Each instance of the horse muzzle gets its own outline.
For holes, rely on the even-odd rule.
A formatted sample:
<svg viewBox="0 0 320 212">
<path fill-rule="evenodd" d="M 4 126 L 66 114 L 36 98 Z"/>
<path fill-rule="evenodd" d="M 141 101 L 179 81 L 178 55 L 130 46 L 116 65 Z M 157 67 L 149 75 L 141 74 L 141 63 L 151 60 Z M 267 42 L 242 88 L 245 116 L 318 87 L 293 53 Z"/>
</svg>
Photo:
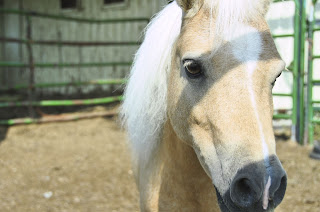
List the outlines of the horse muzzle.
<svg viewBox="0 0 320 212">
<path fill-rule="evenodd" d="M 269 159 L 270 162 L 267 168 L 265 161 L 251 164 L 246 166 L 238 171 L 232 182 L 228 191 L 222 195 L 217 190 L 217 194 L 220 208 L 223 212 L 259 212 L 272 211 L 280 204 L 284 197 L 286 190 L 287 180 L 287 176 L 279 160 L 276 156 L 271 156 Z"/>
</svg>

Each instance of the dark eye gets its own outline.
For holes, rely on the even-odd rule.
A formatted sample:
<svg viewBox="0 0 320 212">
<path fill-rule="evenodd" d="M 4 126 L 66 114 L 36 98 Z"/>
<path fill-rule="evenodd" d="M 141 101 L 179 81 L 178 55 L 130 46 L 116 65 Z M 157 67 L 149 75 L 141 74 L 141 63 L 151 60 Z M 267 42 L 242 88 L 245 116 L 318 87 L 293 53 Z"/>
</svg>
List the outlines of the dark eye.
<svg viewBox="0 0 320 212">
<path fill-rule="evenodd" d="M 278 77 L 279 78 L 281 76 L 282 72 L 279 73 L 279 74 L 275 79 L 272 84 L 272 87 L 274 87 L 275 83 Z"/>
<path fill-rule="evenodd" d="M 203 74 L 201 64 L 198 62 L 194 60 L 190 59 L 187 59 L 183 61 L 183 65 L 186 73 L 188 77 L 193 78 L 197 78 L 201 76 Z"/>
</svg>

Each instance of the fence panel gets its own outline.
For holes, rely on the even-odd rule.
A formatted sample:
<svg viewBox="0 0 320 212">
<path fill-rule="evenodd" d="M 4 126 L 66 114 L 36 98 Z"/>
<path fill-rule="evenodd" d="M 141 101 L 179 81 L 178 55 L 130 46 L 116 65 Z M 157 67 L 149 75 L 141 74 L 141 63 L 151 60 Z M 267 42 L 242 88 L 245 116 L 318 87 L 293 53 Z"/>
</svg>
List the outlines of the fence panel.
<svg viewBox="0 0 320 212">
<path fill-rule="evenodd" d="M 280 54 L 286 63 L 288 71 L 284 71 L 277 81 L 277 82 L 273 90 L 275 115 L 274 113 L 274 119 L 278 120 L 281 119 L 288 120 L 291 127 L 291 139 L 294 140 L 301 141 L 304 129 L 304 125 L 303 110 L 303 92 L 299 92 L 303 86 L 303 66 L 304 56 L 302 44 L 304 39 L 303 33 L 305 29 L 302 25 L 301 17 L 305 15 L 301 2 L 296 0 L 289 0 L 285 1 L 281 0 L 274 0 L 269 10 L 267 17 L 268 22 L 272 32 L 275 42 Z"/>
<path fill-rule="evenodd" d="M 122 96 L 103 97 L 91 99 L 52 100 L 36 100 L 36 93 L 41 89 L 67 87 L 101 86 L 104 85 L 121 85 L 127 81 L 123 78 L 116 78 L 115 70 L 119 67 L 124 67 L 128 73 L 132 62 L 121 58 L 116 61 L 106 61 L 109 57 L 105 57 L 104 61 L 98 62 L 94 60 L 82 59 L 75 61 L 65 61 L 51 62 L 61 57 L 67 52 L 60 49 L 67 47 L 81 52 L 84 47 L 86 51 L 97 51 L 98 48 L 104 48 L 103 52 L 107 51 L 111 54 L 120 51 L 115 48 L 122 48 L 127 54 L 130 46 L 136 50 L 141 43 L 136 41 L 118 41 L 120 40 L 110 41 L 97 40 L 83 41 L 78 39 L 72 40 L 64 40 L 59 37 L 55 39 L 42 40 L 39 36 L 33 33 L 34 28 L 41 23 L 41 19 L 47 19 L 51 20 L 53 24 L 58 21 L 63 21 L 72 24 L 80 23 L 92 26 L 111 25 L 117 24 L 121 26 L 116 29 L 122 30 L 127 27 L 127 24 L 140 23 L 145 26 L 149 22 L 149 18 L 144 17 L 105 19 L 99 19 L 79 18 L 61 15 L 51 14 L 29 11 L 0 8 L 0 16 L 11 15 L 24 17 L 25 29 L 25 38 L 7 37 L 0 37 L 1 44 L 19 44 L 24 46 L 24 50 L 28 57 L 27 62 L 19 61 L 0 61 L 0 65 L 1 71 L 16 71 L 14 68 L 24 69 L 28 78 L 27 80 L 20 79 L 25 83 L 14 83 L 0 87 L 0 92 L 4 93 L 12 91 L 18 92 L 27 90 L 28 98 L 21 101 L 8 101 L 0 103 L 0 108 L 17 107 L 29 107 L 29 116 L 35 117 L 34 107 L 39 106 L 43 107 L 56 106 L 90 105 L 108 103 L 122 100 Z M 81 77 L 75 79 L 71 77 L 69 81 L 53 81 L 52 73 L 63 70 L 63 74 L 68 74 L 68 69 L 75 69 L 86 69 L 88 77 L 84 77 L 86 80 L 81 80 Z M 100 77 L 97 79 L 87 80 L 95 72 L 88 69 L 93 68 L 103 68 L 107 67 L 112 70 L 114 74 L 112 78 L 106 78 Z M 42 53 L 41 48 L 46 48 L 50 46 L 59 50 L 55 59 L 51 61 L 37 61 L 42 55 L 47 53 Z M 18 122 L 13 120 L 1 120 L 0 124 L 14 124 Z M 39 78 L 42 74 L 46 74 L 47 82 L 37 82 Z M 19 121 L 19 123 L 31 123 L 32 118 L 27 121 Z M 109 52 L 111 47 L 115 52 Z M 100 54 L 90 54 L 94 57 Z M 78 72 L 75 72 L 76 75 L 82 75 Z"/>
</svg>

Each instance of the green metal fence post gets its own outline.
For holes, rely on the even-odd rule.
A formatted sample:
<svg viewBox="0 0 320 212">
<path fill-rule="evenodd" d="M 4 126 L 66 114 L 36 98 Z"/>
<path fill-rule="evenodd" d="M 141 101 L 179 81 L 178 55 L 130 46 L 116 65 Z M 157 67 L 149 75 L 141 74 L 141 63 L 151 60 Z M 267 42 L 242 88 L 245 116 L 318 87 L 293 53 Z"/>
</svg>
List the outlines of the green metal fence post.
<svg viewBox="0 0 320 212">
<path fill-rule="evenodd" d="M 313 77 L 313 71 L 314 65 L 313 63 L 315 59 L 319 59 L 318 55 L 314 55 L 313 50 L 314 34 L 316 31 L 320 31 L 320 28 L 316 28 L 315 25 L 316 20 L 315 13 L 315 7 L 318 0 L 313 0 L 312 2 L 311 9 L 311 13 L 309 17 L 308 40 L 309 45 L 308 54 L 308 77 L 307 81 L 308 85 L 307 90 L 307 110 L 308 118 L 307 116 L 308 129 L 307 127 L 308 132 L 307 137 L 305 142 L 310 144 L 313 145 L 314 141 L 314 124 L 319 123 L 320 121 L 314 119 L 314 106 L 313 104 L 318 102 L 313 100 L 313 87 L 316 85 L 320 85 L 320 81 L 318 80 L 314 80 Z"/>
<path fill-rule="evenodd" d="M 291 120 L 292 124 L 291 131 L 291 141 L 299 141 L 298 135 L 300 130 L 300 126 L 297 121 L 301 119 L 298 113 L 298 109 L 300 108 L 299 103 L 299 85 L 298 81 L 299 77 L 299 61 L 300 51 L 300 32 L 299 32 L 301 24 L 300 23 L 300 18 L 299 14 L 300 8 L 300 4 L 299 0 L 294 0 L 295 9 L 294 22 L 294 32 L 289 34 L 282 34 L 272 35 L 274 39 L 278 39 L 292 37 L 294 38 L 294 59 L 291 66 L 290 63 L 290 70 L 292 74 L 293 80 L 292 89 L 291 93 L 273 93 L 273 96 L 284 97 L 291 97 L 292 101 L 292 110 L 291 114 L 274 114 L 273 117 L 275 119 L 284 119 Z M 286 1 L 292 1 L 290 0 L 273 0 L 274 3 L 280 3 Z"/>
<path fill-rule="evenodd" d="M 306 122 L 307 126 L 305 134 L 306 134 L 304 143 L 309 143 L 313 141 L 313 122 L 312 124 L 313 113 L 312 96 L 313 96 L 312 92 L 313 86 L 313 75 L 312 71 L 313 67 L 313 43 L 314 23 L 314 0 L 312 3 L 311 13 L 308 20 L 308 66 L 307 87 L 307 99 Z"/>
<path fill-rule="evenodd" d="M 32 104 L 33 101 L 35 101 L 35 90 L 34 86 L 35 82 L 35 71 L 33 54 L 32 47 L 32 20 L 30 16 L 26 16 L 26 25 L 27 39 L 28 41 L 26 47 L 27 45 L 28 58 L 30 74 L 29 72 L 28 98 L 30 103 L 28 106 L 29 114 L 32 117 L 36 116 L 35 115 L 34 108 Z"/>
<path fill-rule="evenodd" d="M 33 45 L 49 45 L 77 47 L 79 48 L 93 46 L 139 46 L 141 42 L 133 41 L 62 41 L 61 39 L 57 40 L 38 40 L 34 41 L 32 37 L 32 20 L 35 18 L 46 18 L 61 21 L 74 22 L 86 24 L 112 24 L 116 23 L 120 24 L 133 23 L 149 23 L 149 18 L 144 17 L 138 18 L 100 19 L 70 17 L 57 14 L 49 14 L 38 12 L 21 10 L 0 8 L 0 14 L 10 14 L 24 16 L 26 20 L 26 38 L 0 37 L 0 42 L 12 42 L 26 45 L 28 60 L 27 62 L 23 63 L 21 61 L 17 62 L 0 61 L 0 68 L 26 68 L 29 72 L 29 78 L 27 83 L 22 85 L 16 85 L 6 88 L 0 88 L 0 92 L 14 91 L 24 89 L 28 91 L 28 96 L 25 100 L 9 102 L 9 101 L 0 102 L 0 108 L 21 107 L 25 107 L 29 108 L 30 117 L 34 117 L 34 107 L 65 106 L 86 105 L 103 104 L 121 101 L 124 96 L 115 96 L 89 99 L 67 100 L 48 100 L 36 101 L 35 94 L 35 89 L 38 88 L 50 87 L 71 86 L 103 85 L 122 84 L 126 82 L 126 79 L 105 79 L 91 80 L 72 82 L 61 82 L 41 83 L 35 84 L 35 68 L 58 68 L 103 67 L 130 67 L 133 63 L 130 61 L 92 62 L 81 63 L 45 63 L 35 63 L 33 55 Z M 0 124 L 13 124 L 18 123 L 16 120 L 0 120 Z M 37 121 L 33 123 L 39 123 Z"/>
<path fill-rule="evenodd" d="M 295 18 L 295 33 L 297 40 L 298 43 L 295 43 L 297 46 L 295 50 L 295 68 L 296 79 L 293 80 L 296 81 L 296 88 L 295 92 L 296 102 L 296 138 L 299 143 L 303 145 L 305 115 L 304 117 L 305 110 L 304 99 L 304 56 L 305 35 L 306 31 L 306 25 L 305 21 L 306 19 L 305 0 L 295 0 L 296 6 L 296 12 L 298 8 L 299 13 Z"/>
<path fill-rule="evenodd" d="M 294 50 L 293 71 L 292 69 L 293 75 L 293 85 L 292 90 L 293 88 L 292 95 L 293 93 L 292 100 L 292 134 L 291 139 L 295 141 L 298 141 L 297 131 L 298 125 L 297 126 L 298 115 L 297 111 L 298 87 L 297 78 L 298 80 L 298 66 L 299 64 L 297 59 L 299 54 L 299 17 L 296 13 L 294 19 Z M 300 8 L 298 0 L 295 0 L 295 11 L 297 12 Z"/>
<path fill-rule="evenodd" d="M 306 6 L 306 0 L 300 0 L 301 2 L 301 29 L 300 42 L 301 47 L 300 54 L 300 82 L 301 87 L 300 88 L 300 112 L 299 110 L 300 116 L 300 129 L 299 138 L 300 144 L 304 144 L 304 140 L 305 122 L 306 117 L 305 114 L 306 110 L 305 101 L 305 54 L 305 46 L 307 30 Z"/>
</svg>

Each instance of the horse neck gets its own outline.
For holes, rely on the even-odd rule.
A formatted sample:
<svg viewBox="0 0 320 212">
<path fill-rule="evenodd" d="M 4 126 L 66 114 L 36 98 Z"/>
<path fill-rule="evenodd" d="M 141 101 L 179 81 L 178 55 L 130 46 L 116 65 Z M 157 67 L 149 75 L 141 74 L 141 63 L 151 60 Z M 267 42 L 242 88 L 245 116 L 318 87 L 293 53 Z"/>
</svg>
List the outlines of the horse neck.
<svg viewBox="0 0 320 212">
<path fill-rule="evenodd" d="M 208 208 L 212 208 L 215 211 L 219 211 L 216 199 L 215 191 L 211 181 L 202 168 L 194 151 L 191 147 L 177 137 L 169 121 L 164 126 L 163 140 L 160 145 L 159 152 L 159 165 L 160 175 L 159 196 L 158 208 L 162 211 L 178 211 L 183 209 L 201 211 L 201 207 L 204 211 L 208 211 Z"/>
</svg>

